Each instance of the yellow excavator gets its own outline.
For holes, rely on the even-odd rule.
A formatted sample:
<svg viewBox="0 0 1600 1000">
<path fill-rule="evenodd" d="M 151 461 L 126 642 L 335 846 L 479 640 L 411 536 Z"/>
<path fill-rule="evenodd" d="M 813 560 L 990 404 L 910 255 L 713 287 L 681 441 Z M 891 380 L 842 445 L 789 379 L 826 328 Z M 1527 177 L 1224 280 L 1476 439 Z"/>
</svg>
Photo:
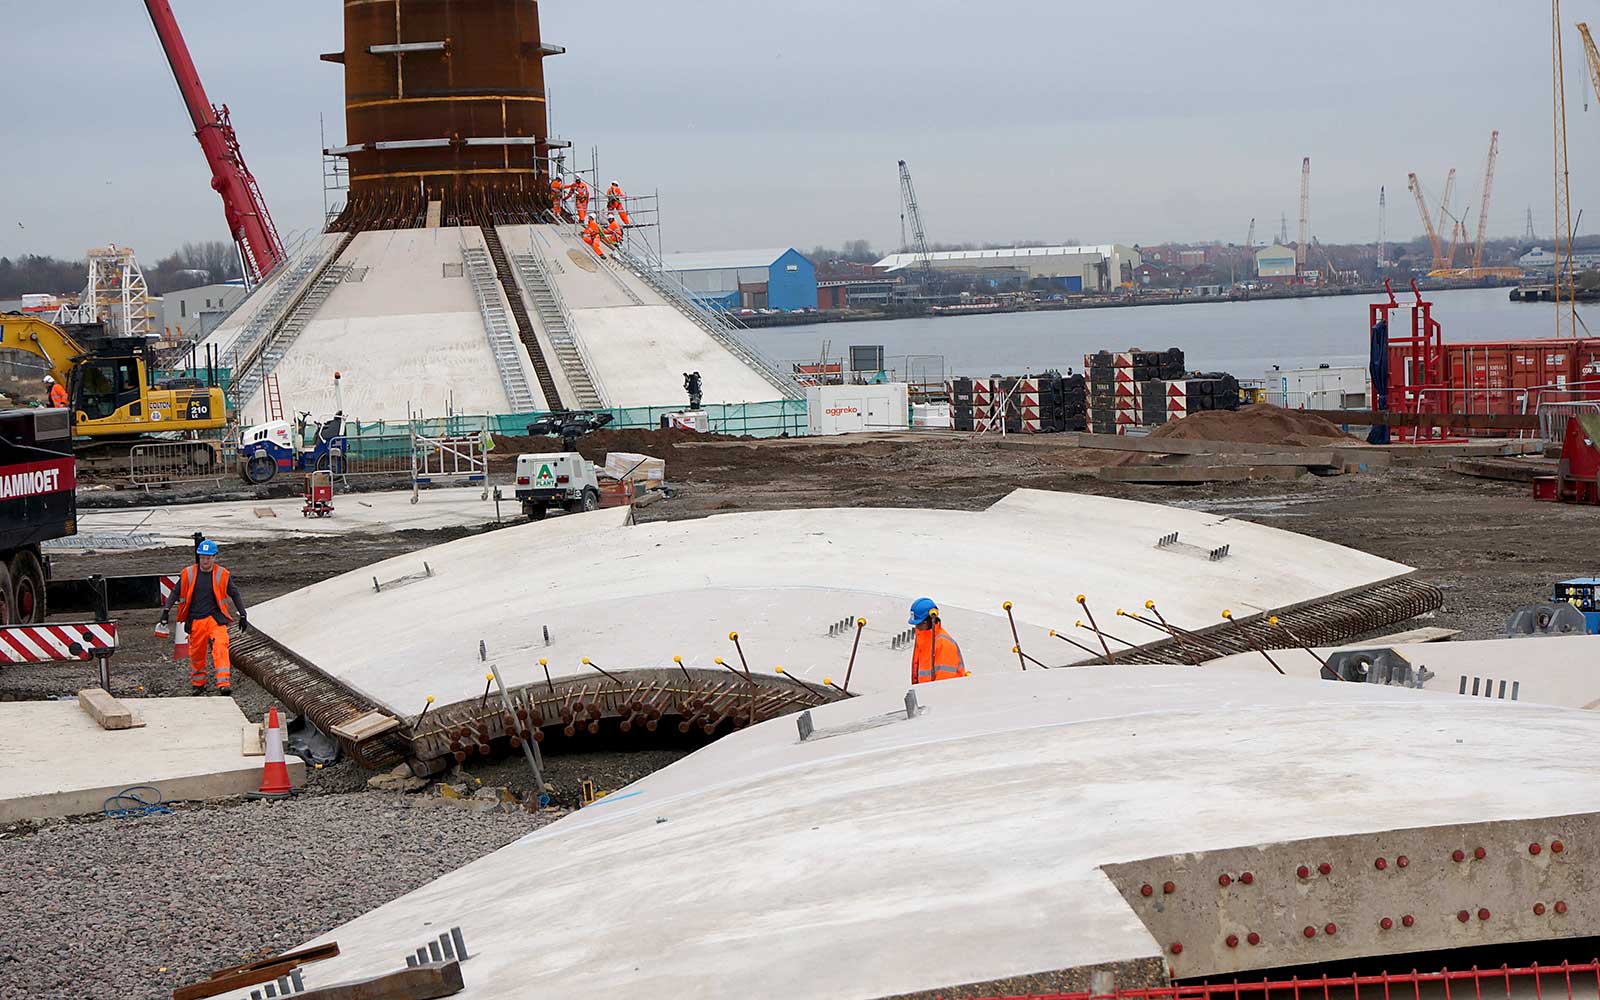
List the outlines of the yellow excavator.
<svg viewBox="0 0 1600 1000">
<path fill-rule="evenodd" d="M 97 324 L 66 329 L 28 314 L 0 313 L 0 351 L 18 350 L 43 359 L 47 372 L 68 390 L 74 450 L 81 466 L 119 466 L 136 472 L 141 456 L 132 451 L 135 445 L 162 444 L 160 449 L 144 449 L 151 464 L 167 466 L 182 464 L 201 471 L 215 467 L 220 459 L 217 441 L 200 437 L 200 432 L 222 430 L 228 423 L 223 389 L 188 380 L 157 386 L 147 338 L 105 338 Z"/>
</svg>

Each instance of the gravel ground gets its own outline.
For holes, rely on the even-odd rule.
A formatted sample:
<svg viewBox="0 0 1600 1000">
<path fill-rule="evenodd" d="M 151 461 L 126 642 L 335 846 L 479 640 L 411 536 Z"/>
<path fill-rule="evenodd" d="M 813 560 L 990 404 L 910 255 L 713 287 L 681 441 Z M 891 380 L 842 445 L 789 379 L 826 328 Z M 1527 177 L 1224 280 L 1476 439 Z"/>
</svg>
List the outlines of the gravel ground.
<svg viewBox="0 0 1600 1000">
<path fill-rule="evenodd" d="M 471 807 L 430 796 L 366 792 L 269 803 L 238 800 L 210 806 L 180 806 L 173 815 L 137 819 L 55 823 L 31 833 L 0 835 L 0 911 L 8 914 L 0 942 L 0 998 L 156 998 L 221 968 L 289 949 L 497 849 L 555 818 L 555 814 L 478 813 Z"/>
</svg>

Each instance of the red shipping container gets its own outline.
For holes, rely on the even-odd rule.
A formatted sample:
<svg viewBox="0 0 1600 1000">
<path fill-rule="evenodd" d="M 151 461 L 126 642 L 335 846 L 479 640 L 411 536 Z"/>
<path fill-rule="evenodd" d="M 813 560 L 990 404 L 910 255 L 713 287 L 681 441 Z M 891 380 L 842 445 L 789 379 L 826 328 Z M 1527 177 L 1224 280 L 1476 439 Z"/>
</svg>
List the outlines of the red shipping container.
<svg viewBox="0 0 1600 1000">
<path fill-rule="evenodd" d="M 1436 412 L 1514 414 L 1535 412 L 1540 402 L 1600 400 L 1600 337 L 1575 340 L 1538 340 L 1443 344 L 1442 374 L 1446 389 L 1443 404 L 1429 407 Z M 1401 399 L 1403 387 L 1418 380 L 1409 376 L 1410 349 L 1390 346 L 1390 401 Z"/>
</svg>

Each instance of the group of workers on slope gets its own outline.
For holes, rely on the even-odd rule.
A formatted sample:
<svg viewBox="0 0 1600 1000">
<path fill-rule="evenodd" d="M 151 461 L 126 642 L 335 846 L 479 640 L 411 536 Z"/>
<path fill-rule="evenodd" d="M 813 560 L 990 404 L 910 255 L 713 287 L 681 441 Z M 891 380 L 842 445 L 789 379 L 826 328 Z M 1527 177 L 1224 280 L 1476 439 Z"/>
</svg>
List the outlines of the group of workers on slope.
<svg viewBox="0 0 1600 1000">
<path fill-rule="evenodd" d="M 554 202 L 565 220 L 577 222 L 581 229 L 581 239 L 600 259 L 606 256 L 604 247 L 619 247 L 624 239 L 624 228 L 632 224 L 626 206 L 626 194 L 614 180 L 606 190 L 606 221 L 603 228 L 596 215 L 589 213 L 590 188 L 580 174 L 568 185 L 558 175 L 551 178 L 551 188 Z"/>
</svg>

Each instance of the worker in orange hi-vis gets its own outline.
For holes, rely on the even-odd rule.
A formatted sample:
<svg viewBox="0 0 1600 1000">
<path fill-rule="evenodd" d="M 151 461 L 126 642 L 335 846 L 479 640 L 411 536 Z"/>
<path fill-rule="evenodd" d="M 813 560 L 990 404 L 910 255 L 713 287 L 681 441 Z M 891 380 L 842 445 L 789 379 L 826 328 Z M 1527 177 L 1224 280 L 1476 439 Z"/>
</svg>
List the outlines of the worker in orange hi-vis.
<svg viewBox="0 0 1600 1000">
<path fill-rule="evenodd" d="M 567 207 L 568 192 L 559 175 L 553 175 L 550 181 L 553 206 L 559 217 L 565 220 L 570 220 L 570 214 Z"/>
<path fill-rule="evenodd" d="M 624 232 L 615 215 L 609 215 L 602 237 L 606 244 L 613 247 L 620 246 L 624 237 Z"/>
<path fill-rule="evenodd" d="M 602 246 L 602 230 L 596 217 L 590 216 L 582 232 L 583 242 L 590 247 L 597 257 L 604 259 L 605 255 Z"/>
<path fill-rule="evenodd" d="M 588 206 L 590 198 L 590 189 L 581 176 L 577 176 L 569 187 L 573 196 L 576 215 L 579 223 L 586 223 L 589 219 Z"/>
<path fill-rule="evenodd" d="M 614 180 L 607 190 L 607 209 L 609 213 L 614 213 L 620 218 L 623 225 L 628 227 L 632 223 L 625 206 L 626 196 L 618 184 Z"/>
<path fill-rule="evenodd" d="M 957 678 L 967 676 L 959 646 L 944 630 L 939 620 L 938 608 L 932 599 L 924 597 L 912 603 L 908 624 L 915 626 L 911 681 L 913 685 Z"/>
<path fill-rule="evenodd" d="M 196 563 L 184 568 L 163 612 L 161 622 L 165 626 L 173 615 L 188 627 L 189 643 L 191 694 L 203 694 L 207 681 L 207 655 L 209 651 L 215 668 L 216 688 L 219 694 L 231 695 L 231 666 L 228 625 L 237 620 L 242 631 L 249 631 L 248 621 L 242 600 L 228 570 L 217 564 L 218 544 L 206 539 L 196 547 Z"/>
<path fill-rule="evenodd" d="M 42 378 L 48 389 L 49 406 L 53 408 L 67 408 L 69 404 L 67 392 L 52 376 L 47 374 Z"/>
</svg>

